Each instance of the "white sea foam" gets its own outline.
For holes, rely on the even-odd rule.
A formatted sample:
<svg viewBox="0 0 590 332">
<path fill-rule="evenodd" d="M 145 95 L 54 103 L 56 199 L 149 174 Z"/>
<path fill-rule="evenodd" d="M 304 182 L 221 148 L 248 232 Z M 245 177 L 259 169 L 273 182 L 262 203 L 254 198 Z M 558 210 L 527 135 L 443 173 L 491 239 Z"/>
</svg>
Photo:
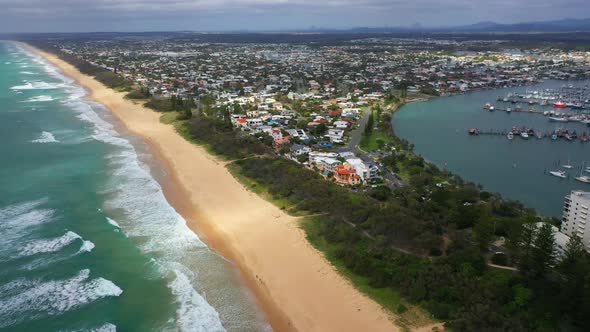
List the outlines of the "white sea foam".
<svg viewBox="0 0 590 332">
<path fill-rule="evenodd" d="M 83 252 L 88 252 L 92 251 L 95 247 L 95 245 L 93 242 L 86 240 L 85 240 L 80 248 L 78 252 L 80 253 Z"/>
<path fill-rule="evenodd" d="M 77 275 L 69 279 L 44 281 L 38 280 L 23 280 L 3 285 L 10 294 L 0 298 L 0 328 L 9 327 L 18 323 L 25 319 L 32 320 L 63 313 L 80 307 L 106 297 L 119 296 L 123 291 L 111 281 L 103 278 L 90 279 L 90 270 L 86 269 L 80 271 Z M 13 289 L 19 289 L 15 293 Z"/>
<path fill-rule="evenodd" d="M 27 82 L 23 85 L 19 85 L 11 87 L 10 89 L 13 90 L 48 90 L 57 89 L 64 86 L 59 84 L 51 83 L 40 81 L 35 81 L 33 82 Z"/>
<path fill-rule="evenodd" d="M 110 224 L 120 229 L 121 227 L 116 221 L 110 218 L 106 217 L 107 220 L 109 224 Z"/>
<path fill-rule="evenodd" d="M 92 332 L 116 332 L 116 325 L 109 323 L 107 323 L 95 329 L 89 330 Z"/>
<path fill-rule="evenodd" d="M 32 97 L 26 100 L 25 102 L 45 102 L 52 101 L 56 100 L 51 96 L 43 95 L 39 96 Z"/>
<path fill-rule="evenodd" d="M 9 219 L 22 214 L 26 212 L 30 211 L 43 204 L 47 202 L 47 198 L 43 198 L 38 200 L 15 204 L 0 208 L 0 221 L 5 221 L 3 220 Z"/>
<path fill-rule="evenodd" d="M 70 330 L 62 330 L 59 332 L 116 332 L 116 325 L 110 323 L 106 323 L 98 327 L 80 329 Z"/>
<path fill-rule="evenodd" d="M 54 214 L 54 211 L 50 209 L 37 209 L 31 208 L 30 210 L 20 211 L 6 211 L 3 215 L 0 211 L 0 228 L 2 231 L 2 243 L 6 239 L 11 237 L 11 234 L 18 235 L 17 232 L 51 221 Z"/>
<path fill-rule="evenodd" d="M 21 269 L 30 271 L 45 267 L 60 262 L 64 261 L 72 257 L 82 253 L 91 252 L 95 248 L 95 244 L 93 242 L 85 240 L 82 244 L 80 248 L 77 252 L 65 255 L 52 255 L 50 256 L 42 255 L 34 259 L 30 262 L 22 266 L 21 265 Z"/>
<path fill-rule="evenodd" d="M 78 239 L 82 240 L 82 237 L 74 232 L 69 231 L 60 237 L 51 239 L 47 239 L 37 240 L 29 243 L 20 250 L 20 256 L 30 256 L 42 253 L 47 253 L 59 251 L 68 246 Z"/>
<path fill-rule="evenodd" d="M 58 140 L 57 140 L 51 132 L 43 131 L 39 137 L 40 138 L 34 139 L 36 140 L 31 140 L 32 143 L 57 143 L 60 141 Z"/>
<path fill-rule="evenodd" d="M 35 75 L 35 73 L 28 71 L 21 71 L 18 73 L 22 74 L 27 75 Z"/>
<path fill-rule="evenodd" d="M 44 209 L 39 207 L 47 200 L 39 200 L 11 205 L 0 209 L 0 262 L 13 259 L 19 256 L 18 249 L 22 243 L 26 241 L 34 229 L 41 225 L 52 221 L 54 216 L 54 211 L 50 209 Z"/>
<path fill-rule="evenodd" d="M 218 314 L 213 316 L 207 308 L 209 305 L 203 297 L 196 292 L 187 276 L 179 271 L 175 271 L 176 277 L 170 286 L 173 293 L 179 300 L 180 306 L 177 313 L 178 317 L 178 323 L 182 331 L 202 331 L 204 332 L 225 331 L 222 325 Z"/>
</svg>

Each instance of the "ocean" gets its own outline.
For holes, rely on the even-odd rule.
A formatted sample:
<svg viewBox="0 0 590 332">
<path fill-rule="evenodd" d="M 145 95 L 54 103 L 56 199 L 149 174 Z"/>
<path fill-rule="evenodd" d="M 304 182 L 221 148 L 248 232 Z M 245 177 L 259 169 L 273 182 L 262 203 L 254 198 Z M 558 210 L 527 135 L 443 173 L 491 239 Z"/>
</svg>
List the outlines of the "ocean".
<svg viewBox="0 0 590 332">
<path fill-rule="evenodd" d="M 549 121 L 548 117 L 539 114 L 521 113 L 497 111 L 491 112 L 483 110 L 484 103 L 491 103 L 501 108 L 514 107 L 516 105 L 495 101 L 500 96 L 504 97 L 509 93 L 523 93 L 548 89 L 556 89 L 566 85 L 589 85 L 590 81 L 547 81 L 536 85 L 493 90 L 480 91 L 405 105 L 394 115 L 393 124 L 396 134 L 414 144 L 416 152 L 443 169 L 445 168 L 465 179 L 482 185 L 485 190 L 499 193 L 506 198 L 523 202 L 528 207 L 535 208 L 540 215 L 558 217 L 562 215 L 564 198 L 572 190 L 583 190 L 590 191 L 590 185 L 575 180 L 584 166 L 590 166 L 590 142 L 573 141 L 530 138 L 526 140 L 517 136 L 511 142 L 504 136 L 471 136 L 467 133 L 470 128 L 477 128 L 481 130 L 510 131 L 513 126 L 533 128 L 548 133 L 560 128 L 577 131 L 579 136 L 584 132 L 590 135 L 590 128 L 579 122 L 558 123 Z M 549 175 L 549 170 L 566 170 L 567 178 L 562 179 Z M 551 106 L 534 105 L 535 110 L 553 110 Z M 569 162 L 574 168 L 569 170 L 562 167 Z M 524 109 L 529 110 L 530 106 L 522 104 Z M 573 113 L 570 109 L 563 113 Z"/>
<path fill-rule="evenodd" d="M 167 201 L 156 178 L 164 173 L 142 140 L 123 131 L 106 108 L 87 99 L 85 91 L 43 59 L 12 42 L 0 42 L 0 331 L 267 331 L 271 329 L 250 291 L 240 281 L 239 273 L 232 264 L 210 249 L 187 226 L 185 221 Z"/>
</svg>

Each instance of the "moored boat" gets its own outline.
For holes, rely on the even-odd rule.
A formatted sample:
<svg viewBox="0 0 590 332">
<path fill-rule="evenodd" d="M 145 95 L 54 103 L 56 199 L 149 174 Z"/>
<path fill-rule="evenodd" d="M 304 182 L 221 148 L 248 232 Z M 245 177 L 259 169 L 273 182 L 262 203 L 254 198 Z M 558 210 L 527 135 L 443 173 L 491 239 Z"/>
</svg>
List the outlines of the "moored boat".
<svg viewBox="0 0 590 332">
<path fill-rule="evenodd" d="M 549 117 L 549 120 L 553 122 L 567 122 L 569 121 L 568 118 L 564 117 Z"/>
<path fill-rule="evenodd" d="M 554 176 L 561 178 L 566 178 L 566 176 L 567 176 L 565 171 L 560 170 L 558 171 L 550 171 L 549 173 Z"/>
</svg>

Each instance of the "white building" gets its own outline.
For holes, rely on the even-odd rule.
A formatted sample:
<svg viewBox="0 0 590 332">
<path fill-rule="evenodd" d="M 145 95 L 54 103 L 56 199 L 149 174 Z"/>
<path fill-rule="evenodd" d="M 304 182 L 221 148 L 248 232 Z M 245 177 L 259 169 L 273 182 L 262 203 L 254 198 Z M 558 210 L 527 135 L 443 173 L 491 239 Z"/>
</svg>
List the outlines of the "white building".
<svg viewBox="0 0 590 332">
<path fill-rule="evenodd" d="M 572 191 L 570 195 L 565 197 L 564 212 L 562 222 L 561 232 L 568 236 L 576 234 L 581 238 L 586 249 L 586 250 L 590 252 L 590 227 L 587 227 L 589 208 L 590 210 L 590 192 L 576 191 Z"/>
<path fill-rule="evenodd" d="M 328 134 L 326 135 L 325 136 L 329 138 L 332 143 L 342 143 L 345 141 L 343 140 L 345 131 L 342 129 L 335 128 L 331 128 L 329 129 L 328 130 Z"/>
<path fill-rule="evenodd" d="M 305 141 L 305 140 L 309 139 L 309 137 L 304 130 L 300 129 L 288 129 L 286 130 L 289 134 L 289 135 L 295 138 L 298 138 Z"/>
<path fill-rule="evenodd" d="M 379 169 L 377 166 L 368 164 L 361 160 L 360 158 L 353 157 L 351 158 L 346 158 L 347 162 L 352 165 L 358 175 L 360 175 L 364 182 L 379 179 Z"/>
<path fill-rule="evenodd" d="M 569 240 L 569 236 L 561 232 L 560 232 L 558 228 L 552 225 L 551 226 L 554 236 L 554 251 L 556 255 L 557 260 L 561 260 L 565 252 L 565 249 Z M 542 222 L 537 222 L 535 225 L 538 231 L 542 226 L 546 225 Z"/>
<path fill-rule="evenodd" d="M 329 158 L 336 159 L 338 156 L 338 154 L 333 152 L 324 152 L 316 151 L 313 151 L 309 152 L 309 161 L 312 163 L 316 163 L 320 160 L 324 158 Z"/>
<path fill-rule="evenodd" d="M 262 126 L 264 123 L 262 119 L 258 118 L 255 118 L 251 119 L 247 119 L 247 123 L 248 127 L 253 128 L 260 126 Z"/>
</svg>

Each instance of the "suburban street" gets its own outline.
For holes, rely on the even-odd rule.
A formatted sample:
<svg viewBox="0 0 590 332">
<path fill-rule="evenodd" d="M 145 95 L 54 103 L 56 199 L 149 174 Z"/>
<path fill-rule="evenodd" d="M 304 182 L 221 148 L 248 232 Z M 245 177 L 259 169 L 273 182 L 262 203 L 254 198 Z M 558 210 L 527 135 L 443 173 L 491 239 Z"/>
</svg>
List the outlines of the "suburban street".
<svg viewBox="0 0 590 332">
<path fill-rule="evenodd" d="M 364 161 L 377 163 L 377 161 L 366 152 L 361 149 L 359 145 L 371 114 L 372 109 L 367 109 L 363 114 L 358 127 L 351 133 L 349 142 L 347 150 L 354 152 L 358 157 Z M 388 169 L 381 166 L 382 170 L 383 170 L 382 175 L 385 184 L 392 190 L 394 190 L 405 185 L 405 183 L 396 176 L 395 173 Z"/>
</svg>

